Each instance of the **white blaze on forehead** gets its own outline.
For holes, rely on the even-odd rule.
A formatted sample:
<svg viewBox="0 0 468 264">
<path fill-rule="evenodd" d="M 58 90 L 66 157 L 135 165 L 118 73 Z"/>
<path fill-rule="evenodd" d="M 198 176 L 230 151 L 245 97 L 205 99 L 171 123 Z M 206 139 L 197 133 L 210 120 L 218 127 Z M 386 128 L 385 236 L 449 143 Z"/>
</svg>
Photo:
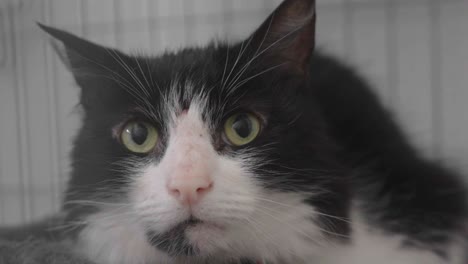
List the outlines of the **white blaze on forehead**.
<svg viewBox="0 0 468 264">
<path fill-rule="evenodd" d="M 215 153 L 211 142 L 211 137 L 207 127 L 202 120 L 200 110 L 197 104 L 194 104 L 187 110 L 182 111 L 176 118 L 169 129 L 169 140 L 165 154 L 161 162 L 162 167 L 177 167 L 181 166 L 193 170 L 202 169 L 208 172 L 213 164 L 209 163 L 208 160 L 214 157 Z"/>
<path fill-rule="evenodd" d="M 160 165 L 166 176 L 166 184 L 167 190 L 171 196 L 186 205 L 193 205 L 201 200 L 205 194 L 212 190 L 213 182 L 212 175 L 216 165 L 216 154 L 213 148 L 209 131 L 204 125 L 197 104 L 189 109 L 182 111 L 176 119 L 172 127 L 169 129 L 170 133 L 168 146 Z"/>
</svg>

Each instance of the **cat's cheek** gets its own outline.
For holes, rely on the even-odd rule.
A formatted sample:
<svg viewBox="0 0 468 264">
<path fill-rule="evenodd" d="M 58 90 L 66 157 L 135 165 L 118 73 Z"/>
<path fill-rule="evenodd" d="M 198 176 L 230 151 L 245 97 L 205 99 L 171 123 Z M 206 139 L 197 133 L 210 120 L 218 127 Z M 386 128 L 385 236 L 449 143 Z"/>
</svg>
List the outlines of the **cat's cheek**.
<svg viewBox="0 0 468 264">
<path fill-rule="evenodd" d="M 194 213 L 198 215 L 202 218 L 206 218 L 212 216 L 215 218 L 219 212 L 219 217 L 226 216 L 234 218 L 241 218 L 250 215 L 255 208 L 256 198 L 261 190 L 260 183 L 257 182 L 254 175 L 248 171 L 248 166 L 241 161 L 235 159 L 219 156 L 216 161 L 218 165 L 212 176 L 215 184 L 211 193 L 209 193 L 196 209 Z"/>
</svg>

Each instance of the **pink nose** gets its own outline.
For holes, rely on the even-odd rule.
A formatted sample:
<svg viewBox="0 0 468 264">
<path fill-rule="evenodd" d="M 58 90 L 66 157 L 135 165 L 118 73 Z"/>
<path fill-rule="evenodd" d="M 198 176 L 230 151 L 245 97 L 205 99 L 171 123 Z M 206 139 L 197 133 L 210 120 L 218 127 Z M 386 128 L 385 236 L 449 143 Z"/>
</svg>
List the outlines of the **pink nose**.
<svg viewBox="0 0 468 264">
<path fill-rule="evenodd" d="M 208 177 L 176 177 L 178 178 L 171 179 L 168 184 L 167 187 L 169 194 L 171 195 L 181 203 L 184 205 L 194 205 L 199 202 L 199 200 L 213 188 L 213 184 L 212 180 Z"/>
</svg>

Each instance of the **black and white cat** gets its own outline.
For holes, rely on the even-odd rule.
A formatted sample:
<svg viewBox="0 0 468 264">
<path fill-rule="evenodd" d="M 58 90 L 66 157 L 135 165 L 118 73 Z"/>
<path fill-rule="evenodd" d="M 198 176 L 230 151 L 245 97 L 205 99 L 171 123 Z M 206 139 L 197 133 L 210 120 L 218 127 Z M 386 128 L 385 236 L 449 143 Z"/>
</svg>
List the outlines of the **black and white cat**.
<svg viewBox="0 0 468 264">
<path fill-rule="evenodd" d="M 66 215 L 64 226 L 71 227 L 59 237 L 69 240 L 78 252 L 93 261 L 104 264 L 128 263 L 137 264 L 164 263 L 236 263 L 244 261 L 255 263 L 382 263 L 413 263 L 424 264 L 447 263 L 466 263 L 466 194 L 461 182 L 453 173 L 424 159 L 413 149 L 364 81 L 353 70 L 318 52 L 314 52 L 315 9 L 313 0 L 285 0 L 248 39 L 236 44 L 214 43 L 204 48 L 189 48 L 155 57 L 130 56 L 116 50 L 97 45 L 57 29 L 39 25 L 54 38 L 61 56 L 70 68 L 81 91 L 80 103 L 84 110 L 83 125 L 74 143 L 72 170 L 63 210 Z"/>
</svg>

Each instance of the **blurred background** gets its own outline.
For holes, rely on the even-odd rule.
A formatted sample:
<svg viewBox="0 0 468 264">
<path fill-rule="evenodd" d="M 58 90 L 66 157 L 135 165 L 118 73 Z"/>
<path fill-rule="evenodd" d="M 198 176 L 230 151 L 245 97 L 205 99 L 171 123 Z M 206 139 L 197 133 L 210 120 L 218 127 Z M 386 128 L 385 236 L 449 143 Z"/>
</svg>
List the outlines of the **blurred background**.
<svg viewBox="0 0 468 264">
<path fill-rule="evenodd" d="M 37 21 L 66 30 L 101 44 L 119 48 L 127 52 L 138 51 L 155 54 L 167 50 L 174 50 L 189 45 L 203 45 L 213 38 L 235 41 L 246 37 L 279 4 L 278 0 L 30 0 L 0 0 L 0 224 L 21 223 L 37 219 L 58 210 L 62 192 L 68 179 L 69 165 L 68 155 L 73 137 L 79 125 L 79 110 L 76 106 L 78 91 L 72 78 L 49 45 L 46 35 L 35 25 Z M 468 181 L 468 0 L 318 0 L 317 41 L 322 50 L 336 55 L 355 67 L 373 83 L 377 92 L 418 148 L 429 158 L 438 160 L 464 172 Z"/>
</svg>

